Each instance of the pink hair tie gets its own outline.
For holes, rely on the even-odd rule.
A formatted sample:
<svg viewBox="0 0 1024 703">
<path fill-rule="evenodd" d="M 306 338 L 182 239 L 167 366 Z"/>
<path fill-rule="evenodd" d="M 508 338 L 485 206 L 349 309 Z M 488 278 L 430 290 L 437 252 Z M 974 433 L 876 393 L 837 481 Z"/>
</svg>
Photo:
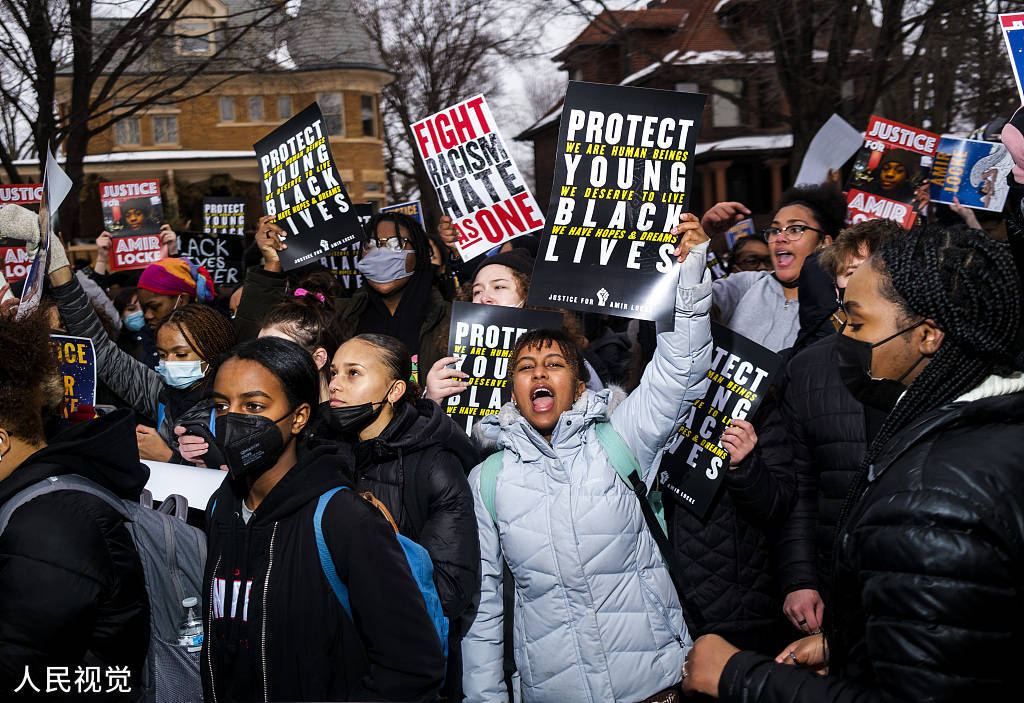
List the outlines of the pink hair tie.
<svg viewBox="0 0 1024 703">
<path fill-rule="evenodd" d="M 294 296 L 309 296 L 311 295 L 318 299 L 321 303 L 325 303 L 325 296 L 321 293 L 315 293 L 307 290 L 303 288 L 297 288 L 294 292 Z"/>
</svg>

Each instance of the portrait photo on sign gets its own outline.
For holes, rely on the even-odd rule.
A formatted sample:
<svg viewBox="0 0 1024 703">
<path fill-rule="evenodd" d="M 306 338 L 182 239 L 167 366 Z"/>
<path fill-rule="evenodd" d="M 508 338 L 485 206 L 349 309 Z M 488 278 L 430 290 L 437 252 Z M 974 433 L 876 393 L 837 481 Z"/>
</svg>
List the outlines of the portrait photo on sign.
<svg viewBox="0 0 1024 703">
<path fill-rule="evenodd" d="M 115 236 L 142 235 L 158 233 L 163 222 L 162 202 L 158 183 L 155 179 L 117 183 L 100 183 L 100 191 L 105 229 Z"/>
</svg>

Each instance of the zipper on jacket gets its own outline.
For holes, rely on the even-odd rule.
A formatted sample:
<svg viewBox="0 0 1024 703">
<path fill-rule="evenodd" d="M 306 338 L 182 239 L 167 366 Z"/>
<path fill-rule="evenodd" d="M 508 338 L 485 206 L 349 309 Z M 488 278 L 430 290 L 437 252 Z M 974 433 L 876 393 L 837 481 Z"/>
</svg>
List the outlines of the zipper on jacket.
<svg viewBox="0 0 1024 703">
<path fill-rule="evenodd" d="M 266 636 L 267 630 L 267 613 L 268 609 L 267 598 L 269 582 L 274 558 L 274 544 L 278 525 L 275 521 L 270 541 L 268 566 L 264 584 L 262 606 L 262 624 L 261 643 L 262 675 L 264 695 L 264 702 L 269 703 L 269 698 L 267 664 L 267 657 L 266 652 L 267 640 Z"/>
<path fill-rule="evenodd" d="M 671 632 L 673 637 L 681 648 L 685 648 L 684 644 L 668 616 L 668 609 L 660 596 L 652 585 L 645 582 L 644 578 L 638 569 L 638 575 L 641 581 L 641 588 L 645 588 L 654 600 L 659 611 L 661 618 L 670 632 Z M 650 574 L 650 569 L 646 571 Z M 685 626 L 685 618 L 683 620 Z"/>
<path fill-rule="evenodd" d="M 212 574 L 212 578 L 210 584 L 210 596 L 209 619 L 205 631 L 205 638 L 207 642 L 207 664 L 210 672 L 211 694 L 213 699 L 212 703 L 216 703 L 217 699 L 216 692 L 216 686 L 212 662 L 212 650 L 214 641 L 212 637 L 213 612 L 214 606 L 214 585 L 216 581 L 216 576 L 223 554 L 219 554 Z"/>
</svg>

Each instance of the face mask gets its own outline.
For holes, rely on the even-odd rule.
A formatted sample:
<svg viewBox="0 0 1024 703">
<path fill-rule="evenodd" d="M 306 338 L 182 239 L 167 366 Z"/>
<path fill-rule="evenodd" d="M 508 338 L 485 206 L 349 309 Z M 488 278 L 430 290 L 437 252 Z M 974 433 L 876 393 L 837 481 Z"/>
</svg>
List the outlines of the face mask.
<svg viewBox="0 0 1024 703">
<path fill-rule="evenodd" d="M 896 380 L 872 377 L 870 373 L 873 349 L 882 345 L 922 324 L 924 319 L 917 323 L 881 341 L 874 344 L 854 339 L 840 332 L 836 342 L 837 362 L 840 378 L 854 397 L 862 404 L 888 413 L 894 408 L 907 388 L 900 382 L 915 369 L 925 357 L 922 356 Z"/>
<path fill-rule="evenodd" d="M 406 272 L 406 259 L 409 251 L 394 251 L 384 248 L 379 248 L 371 251 L 356 263 L 357 270 L 368 280 L 375 283 L 384 284 L 400 280 L 412 276 L 413 272 Z"/>
<path fill-rule="evenodd" d="M 128 314 L 123 321 L 124 325 L 131 331 L 139 331 L 145 324 L 144 314 L 141 310 Z"/>
<path fill-rule="evenodd" d="M 157 370 L 169 386 L 180 389 L 188 388 L 206 375 L 203 366 L 204 362 L 198 361 L 160 361 L 157 366 Z"/>
<path fill-rule="evenodd" d="M 222 453 L 232 479 L 257 478 L 274 465 L 283 452 L 285 447 L 281 432 L 277 424 L 292 414 L 291 412 L 276 421 L 264 416 L 229 412 L 215 419 L 215 439 Z"/>
<path fill-rule="evenodd" d="M 366 403 L 354 406 L 331 407 L 329 401 L 321 404 L 321 412 L 332 432 L 340 436 L 356 436 L 378 418 L 395 383 L 393 383 L 382 400 L 378 403 Z"/>
</svg>

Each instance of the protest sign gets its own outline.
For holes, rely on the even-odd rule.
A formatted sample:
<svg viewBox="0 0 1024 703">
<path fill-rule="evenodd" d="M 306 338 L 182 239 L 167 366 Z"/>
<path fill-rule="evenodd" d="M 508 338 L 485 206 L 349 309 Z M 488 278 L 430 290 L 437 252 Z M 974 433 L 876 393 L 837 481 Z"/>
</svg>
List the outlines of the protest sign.
<svg viewBox="0 0 1024 703">
<path fill-rule="evenodd" d="M 105 229 L 113 236 L 136 236 L 159 233 L 163 219 L 162 200 L 160 195 L 159 184 L 155 179 L 114 183 L 100 183 L 100 191 Z"/>
<path fill-rule="evenodd" d="M 203 232 L 207 234 L 222 235 L 243 236 L 245 223 L 245 199 L 237 197 L 218 197 L 208 196 L 203 198 Z"/>
<path fill-rule="evenodd" d="M 334 251 L 320 259 L 320 263 L 328 269 L 339 281 L 348 295 L 362 287 L 363 280 L 361 274 L 355 267 L 361 247 L 361 241 L 357 239 L 352 241 L 342 248 Z M 359 203 L 354 206 L 361 227 L 365 228 L 374 215 L 375 203 Z"/>
<path fill-rule="evenodd" d="M 96 358 L 93 343 L 89 338 L 60 335 L 50 335 L 51 348 L 57 357 L 64 395 L 62 414 L 63 424 L 75 424 L 95 417 L 96 372 Z"/>
<path fill-rule="evenodd" d="M 1021 100 L 1024 103 L 1024 63 L 1024 13 L 999 14 L 1000 23 Z"/>
<path fill-rule="evenodd" d="M 186 498 L 190 507 L 202 510 L 209 502 L 211 497 L 225 481 L 227 474 L 219 470 L 188 465 L 173 464 L 149 460 L 142 460 L 149 468 L 149 479 L 144 487 L 149 490 L 156 501 L 163 501 L 170 495 L 180 495 Z"/>
<path fill-rule="evenodd" d="M 829 171 L 837 172 L 859 149 L 863 140 L 862 134 L 837 114 L 833 114 L 812 138 L 794 183 L 796 185 L 815 185 L 823 183 L 828 179 Z"/>
<path fill-rule="evenodd" d="M 1015 163 L 1006 147 L 998 143 L 943 136 L 938 145 L 929 179 L 931 201 L 954 204 L 954 196 L 963 205 L 978 209 L 1001 212 L 1009 191 L 1007 176 Z"/>
<path fill-rule="evenodd" d="M 847 219 L 850 224 L 877 218 L 894 219 L 905 228 L 910 228 L 917 215 L 914 205 L 915 190 L 926 182 L 939 139 L 939 135 L 872 115 L 863 146 L 857 154 L 848 184 L 847 202 L 848 206 Z"/>
<path fill-rule="evenodd" d="M 58 210 L 73 185 L 71 180 L 58 164 L 52 150 L 48 147 L 43 179 L 44 187 L 38 215 L 40 236 L 40 245 L 33 258 L 26 276 L 22 294 L 15 317 L 16 322 L 22 321 L 36 310 L 42 296 L 44 282 L 49 264 L 49 255 L 50 239 L 59 228 L 58 221 Z"/>
<path fill-rule="evenodd" d="M 706 96 L 669 91 L 576 82 L 569 82 L 560 124 L 554 179 L 548 214 L 530 287 L 529 303 L 650 320 L 671 321 L 677 283 L 677 264 L 673 254 L 677 237 L 670 232 L 688 208 L 695 143 Z"/>
<path fill-rule="evenodd" d="M 2 271 L 5 279 L 9 283 L 26 278 L 31 265 L 31 261 L 28 256 L 26 247 L 23 242 L 11 239 L 0 239 L 0 259 L 3 265 Z"/>
<path fill-rule="evenodd" d="M 706 515 L 718 492 L 725 471 L 729 470 L 729 454 L 719 444 L 722 434 L 734 419 L 749 419 L 757 409 L 781 364 L 780 356 L 719 324 L 711 323 L 714 346 L 711 367 L 708 373 L 710 384 L 704 398 L 694 402 L 674 442 L 663 456 L 659 476 L 663 493 L 672 497 L 702 519 Z"/>
<path fill-rule="evenodd" d="M 709 246 L 707 250 L 706 259 L 706 267 L 710 272 L 713 280 L 716 280 L 727 277 L 729 275 L 724 265 L 712 248 Z"/>
<path fill-rule="evenodd" d="M 728 247 L 732 249 L 738 239 L 755 234 L 755 227 L 752 219 L 748 218 L 742 220 L 727 230 L 725 234 Z"/>
<path fill-rule="evenodd" d="M 226 285 L 235 286 L 242 284 L 243 278 L 244 239 L 234 235 L 211 235 L 195 232 L 179 232 L 180 252 L 194 263 L 207 269 L 216 286 Z"/>
<path fill-rule="evenodd" d="M 358 238 L 360 227 L 355 210 L 338 172 L 319 106 L 314 102 L 255 144 L 254 148 L 259 162 L 264 209 L 288 235 L 288 248 L 280 252 L 281 264 L 286 271 L 312 262 Z"/>
<path fill-rule="evenodd" d="M 110 267 L 112 271 L 119 271 L 145 268 L 152 263 L 160 262 L 164 257 L 161 247 L 161 236 L 154 234 L 140 235 L 118 236 L 112 239 L 110 257 Z"/>
<path fill-rule="evenodd" d="M 532 329 L 562 329 L 562 315 L 557 312 L 478 304 L 456 301 L 452 308 L 449 338 L 449 355 L 460 357 L 454 367 L 468 374 L 470 385 L 465 392 L 448 398 L 445 407 L 446 412 L 469 434 L 475 420 L 498 411 L 512 396 L 512 374 L 509 367 L 512 348 L 521 335 Z"/>
<path fill-rule="evenodd" d="M 412 129 L 418 150 L 444 213 L 451 217 L 459 238 L 457 244 L 462 258 L 467 261 L 515 237 L 529 233 L 543 226 L 543 214 L 499 134 L 494 117 L 481 94 L 412 124 Z"/>
<path fill-rule="evenodd" d="M 421 201 L 412 201 L 383 207 L 379 210 L 382 214 L 391 212 L 395 212 L 407 215 L 418 221 L 421 226 L 425 226 L 423 216 Z"/>
<path fill-rule="evenodd" d="M 37 204 L 41 202 L 43 189 L 43 184 L 16 184 L 12 185 L 0 185 L 0 205 L 15 205 Z"/>
</svg>

